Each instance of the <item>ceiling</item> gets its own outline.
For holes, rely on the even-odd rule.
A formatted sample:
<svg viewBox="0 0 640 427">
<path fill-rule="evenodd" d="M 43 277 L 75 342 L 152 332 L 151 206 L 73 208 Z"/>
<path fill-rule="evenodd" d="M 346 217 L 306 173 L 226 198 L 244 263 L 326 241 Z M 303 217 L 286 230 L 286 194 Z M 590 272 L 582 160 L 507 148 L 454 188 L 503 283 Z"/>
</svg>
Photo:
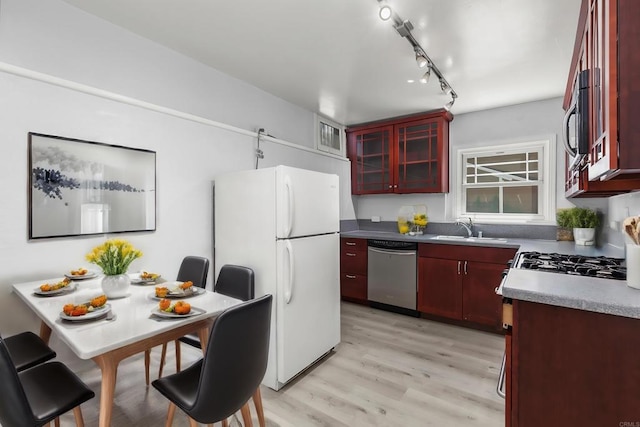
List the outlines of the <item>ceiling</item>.
<svg viewBox="0 0 640 427">
<path fill-rule="evenodd" d="M 81 9 L 186 55 L 288 101 L 347 125 L 441 108 L 451 99 L 441 92 L 437 79 L 432 77 L 426 85 L 418 82 L 424 70 L 417 67 L 412 46 L 396 32 L 391 22 L 379 20 L 377 0 L 230 0 L 65 0 Z M 564 93 L 574 42 L 581 0 L 386 0 L 399 17 L 414 24 L 413 35 L 459 95 L 451 111 L 456 114 L 560 96 Z"/>
</svg>

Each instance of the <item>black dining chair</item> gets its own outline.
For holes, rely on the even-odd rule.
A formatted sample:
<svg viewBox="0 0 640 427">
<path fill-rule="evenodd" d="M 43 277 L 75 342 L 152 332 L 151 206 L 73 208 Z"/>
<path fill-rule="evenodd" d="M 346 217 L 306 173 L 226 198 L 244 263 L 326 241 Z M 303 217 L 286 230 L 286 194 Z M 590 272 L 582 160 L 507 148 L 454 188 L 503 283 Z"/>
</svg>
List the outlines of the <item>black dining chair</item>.
<svg viewBox="0 0 640 427">
<path fill-rule="evenodd" d="M 225 264 L 221 268 L 214 286 L 214 291 L 221 294 L 244 301 L 247 301 L 254 298 L 255 294 L 255 273 L 250 267 L 229 264 Z M 181 367 L 181 357 L 180 342 L 190 345 L 199 349 L 201 348 L 201 343 L 197 334 L 189 334 L 175 341 L 176 357 L 176 371 L 180 373 Z M 261 397 L 260 388 L 258 387 L 253 396 L 253 400 L 256 410 L 260 427 L 265 427 L 264 411 Z M 167 349 L 163 346 L 163 351 Z M 164 354 L 162 359 L 164 361 Z"/>
<path fill-rule="evenodd" d="M 70 410 L 74 411 L 77 426 L 83 426 L 83 421 L 80 405 L 95 396 L 94 392 L 90 389 L 70 370 L 63 364 L 57 361 L 40 364 L 24 371 L 18 372 L 12 360 L 4 339 L 0 335 L 0 411 L 0 424 L 5 427 L 39 427 L 47 424 Z"/>
<path fill-rule="evenodd" d="M 226 425 L 226 419 L 241 409 L 245 420 L 251 420 L 247 402 L 260 384 L 266 371 L 268 358 L 272 296 L 266 295 L 226 310 L 217 317 L 211 330 L 205 355 L 202 359 L 181 372 L 153 381 L 152 385 L 162 394 L 170 400 L 167 416 L 166 426 L 172 426 L 176 405 L 190 417 L 191 426 L 197 422 L 209 424 L 221 421 Z"/>
<path fill-rule="evenodd" d="M 205 288 L 209 269 L 209 261 L 206 257 L 190 256 L 186 256 L 181 263 L 176 280 L 184 282 L 189 281 L 193 282 L 194 287 Z M 150 357 L 151 349 L 145 350 L 145 377 L 147 386 L 149 383 Z M 161 377 L 165 361 L 167 343 L 164 343 L 162 347 L 161 357 L 159 371 L 159 377 Z"/>
<path fill-rule="evenodd" d="M 52 359 L 56 356 L 56 352 L 49 347 L 42 339 L 32 332 L 27 331 L 3 339 L 15 367 L 18 372 L 28 369 Z"/>
</svg>

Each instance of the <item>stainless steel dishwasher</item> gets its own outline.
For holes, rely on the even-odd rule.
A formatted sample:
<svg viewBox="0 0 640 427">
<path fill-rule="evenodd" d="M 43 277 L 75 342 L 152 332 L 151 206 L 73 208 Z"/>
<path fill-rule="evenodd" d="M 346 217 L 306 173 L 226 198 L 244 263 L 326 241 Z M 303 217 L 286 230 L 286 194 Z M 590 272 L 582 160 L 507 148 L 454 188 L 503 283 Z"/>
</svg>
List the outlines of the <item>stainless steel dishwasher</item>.
<svg viewBox="0 0 640 427">
<path fill-rule="evenodd" d="M 408 242 L 377 240 L 368 240 L 368 279 L 367 283 L 368 291 L 368 299 L 373 306 L 413 315 L 417 315 L 417 244 Z"/>
</svg>

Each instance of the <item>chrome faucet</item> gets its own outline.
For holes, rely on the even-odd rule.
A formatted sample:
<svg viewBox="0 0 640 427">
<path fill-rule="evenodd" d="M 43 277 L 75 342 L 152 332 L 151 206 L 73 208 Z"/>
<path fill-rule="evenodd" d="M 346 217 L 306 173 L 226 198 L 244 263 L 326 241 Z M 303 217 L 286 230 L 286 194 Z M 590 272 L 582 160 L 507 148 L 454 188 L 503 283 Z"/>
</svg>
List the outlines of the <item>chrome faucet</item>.
<svg viewBox="0 0 640 427">
<path fill-rule="evenodd" d="M 468 234 L 467 238 L 468 237 L 473 237 L 473 230 L 472 232 L 473 223 L 471 217 L 468 217 L 468 223 L 460 220 L 459 219 L 456 223 L 456 225 L 459 225 L 465 228 Z"/>
</svg>

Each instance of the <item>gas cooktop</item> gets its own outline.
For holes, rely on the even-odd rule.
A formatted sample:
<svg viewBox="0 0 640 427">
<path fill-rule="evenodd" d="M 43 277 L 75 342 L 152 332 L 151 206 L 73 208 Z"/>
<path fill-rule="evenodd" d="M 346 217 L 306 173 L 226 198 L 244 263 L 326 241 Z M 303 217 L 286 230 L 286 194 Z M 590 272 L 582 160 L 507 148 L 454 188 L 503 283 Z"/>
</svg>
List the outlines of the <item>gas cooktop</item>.
<svg viewBox="0 0 640 427">
<path fill-rule="evenodd" d="M 622 265 L 624 259 L 605 257 L 593 257 L 578 255 L 572 255 L 553 253 L 523 252 L 518 255 L 514 266 L 515 268 L 528 269 L 565 274 L 602 278 L 622 280 L 626 280 L 626 267 Z"/>
</svg>

